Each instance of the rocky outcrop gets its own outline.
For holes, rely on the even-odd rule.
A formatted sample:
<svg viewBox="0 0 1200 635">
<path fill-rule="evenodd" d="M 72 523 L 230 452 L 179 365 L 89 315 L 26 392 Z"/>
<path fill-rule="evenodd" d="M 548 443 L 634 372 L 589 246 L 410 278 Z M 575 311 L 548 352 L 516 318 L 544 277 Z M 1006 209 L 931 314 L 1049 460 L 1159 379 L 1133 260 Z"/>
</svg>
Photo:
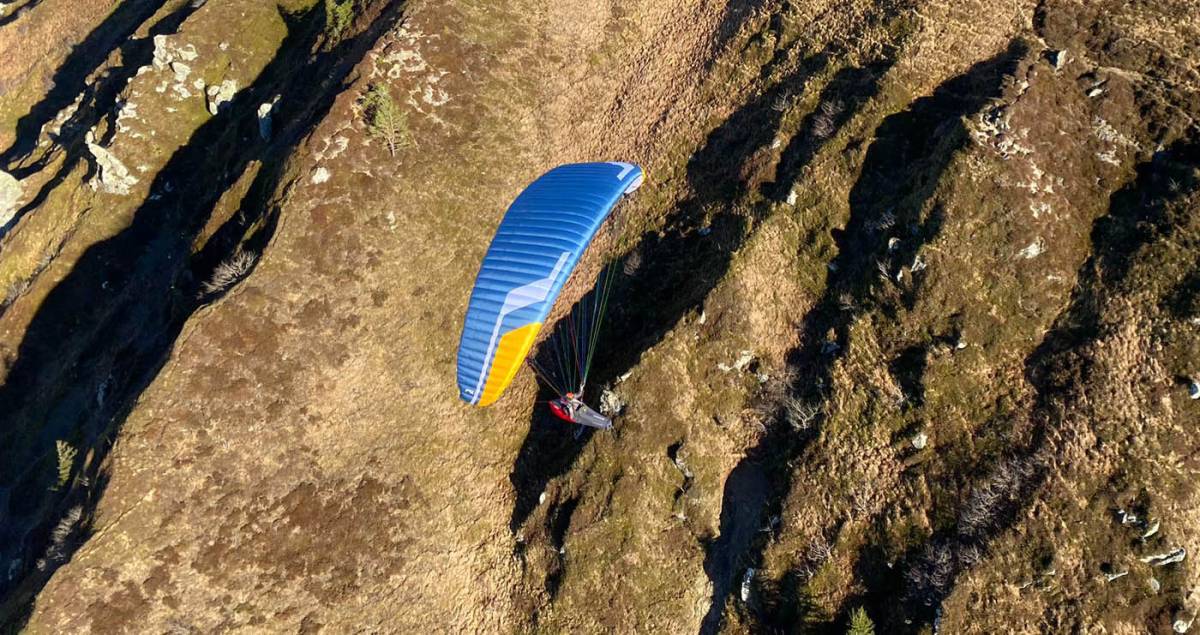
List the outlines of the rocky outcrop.
<svg viewBox="0 0 1200 635">
<path fill-rule="evenodd" d="M 6 172 L 0 171 L 0 226 L 6 225 L 13 217 L 17 211 L 19 202 L 22 196 L 22 187 L 20 182 L 14 177 Z"/>
<path fill-rule="evenodd" d="M 108 150 L 97 144 L 89 142 L 86 147 L 94 162 L 96 173 L 95 177 L 91 180 L 91 187 L 95 190 L 109 194 L 120 195 L 129 194 L 130 188 L 138 183 L 138 179 L 132 175 L 124 164 Z"/>
</svg>

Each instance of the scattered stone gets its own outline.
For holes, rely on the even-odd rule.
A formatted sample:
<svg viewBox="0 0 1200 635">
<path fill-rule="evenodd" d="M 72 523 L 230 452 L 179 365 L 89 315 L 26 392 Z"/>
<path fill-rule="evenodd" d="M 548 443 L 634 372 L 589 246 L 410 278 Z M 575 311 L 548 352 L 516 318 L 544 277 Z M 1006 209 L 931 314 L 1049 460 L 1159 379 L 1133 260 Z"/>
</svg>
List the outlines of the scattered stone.
<svg viewBox="0 0 1200 635">
<path fill-rule="evenodd" d="M 731 366 L 724 363 L 719 363 L 718 368 L 724 372 L 729 372 L 734 370 L 741 371 L 745 370 L 750 365 L 754 358 L 753 353 L 747 350 L 743 350 Z"/>
<path fill-rule="evenodd" d="M 206 88 L 205 93 L 207 100 L 207 106 L 210 113 L 215 116 L 219 114 L 234 97 L 237 92 L 237 82 L 231 79 L 227 79 L 222 81 L 220 85 L 210 85 Z"/>
<path fill-rule="evenodd" d="M 911 439 L 912 446 L 918 450 L 922 450 L 926 448 L 928 444 L 928 436 L 925 432 L 920 432 Z"/>
<path fill-rule="evenodd" d="M 1141 558 L 1141 562 L 1149 564 L 1155 567 L 1160 567 L 1175 563 L 1182 562 L 1186 557 L 1186 549 L 1181 547 L 1172 551 L 1160 554 L 1151 555 Z"/>
<path fill-rule="evenodd" d="M 4 171 L 0 171 L 0 226 L 6 225 L 12 218 L 15 214 L 18 208 L 17 203 L 22 195 L 22 189 L 21 182 L 11 175 Z"/>
<path fill-rule="evenodd" d="M 90 141 L 86 143 L 87 148 L 93 157 L 97 167 L 97 176 L 89 183 L 94 190 L 116 195 L 127 195 L 131 186 L 135 185 L 138 181 L 118 158 L 102 147 Z"/>
<path fill-rule="evenodd" d="M 898 237 L 891 237 L 888 241 L 887 248 L 889 252 L 893 252 L 900 246 L 901 242 Z"/>
<path fill-rule="evenodd" d="M 1032 242 L 1018 253 L 1018 255 L 1025 259 L 1033 259 L 1045 252 L 1045 246 L 1043 240 L 1039 237 Z"/>
<path fill-rule="evenodd" d="M 1189 395 L 1190 399 L 1195 400 L 1200 400 L 1200 380 L 1193 379 L 1190 383 L 1189 388 Z"/>
<path fill-rule="evenodd" d="M 1141 538 L 1144 540 L 1148 539 L 1158 533 L 1161 524 L 1159 520 L 1155 520 L 1147 529 L 1142 535 Z"/>
<path fill-rule="evenodd" d="M 786 202 L 790 206 L 794 206 L 798 199 L 798 195 L 797 190 L 793 189 L 789 191 Z"/>
<path fill-rule="evenodd" d="M 687 479 L 692 479 L 694 476 L 686 464 L 683 458 L 678 451 L 672 460 L 673 464 L 679 469 L 682 475 Z"/>
<path fill-rule="evenodd" d="M 1117 511 L 1118 522 L 1123 525 L 1129 525 L 1136 524 L 1139 519 L 1137 515 L 1130 512 L 1126 512 L 1123 508 Z"/>
<path fill-rule="evenodd" d="M 706 324 L 707 320 L 707 313 L 705 312 L 703 310 L 698 319 L 698 324 L 702 325 Z"/>
<path fill-rule="evenodd" d="M 543 492 L 539 495 L 539 499 L 538 501 L 539 505 L 544 504 L 547 496 L 545 492 Z"/>
<path fill-rule="evenodd" d="M 1101 87 L 1094 87 L 1087 92 L 1087 96 L 1090 98 L 1096 98 L 1104 93 L 1104 89 Z"/>
<path fill-rule="evenodd" d="M 192 44 L 186 44 L 186 45 L 176 48 L 175 53 L 178 57 L 180 59 L 186 62 L 196 61 L 199 55 L 194 45 Z"/>
<path fill-rule="evenodd" d="M 1055 70 L 1060 70 L 1064 67 L 1068 60 L 1067 54 L 1067 50 L 1059 50 L 1049 52 L 1049 59 Z"/>
<path fill-rule="evenodd" d="M 1107 582 L 1112 582 L 1128 575 L 1130 571 L 1126 570 L 1126 571 L 1104 574 Z"/>
<path fill-rule="evenodd" d="M 1185 618 L 1182 612 L 1176 614 L 1173 624 L 1173 629 L 1175 633 L 1183 634 L 1189 631 L 1196 618 L 1194 615 L 1190 618 Z"/>
<path fill-rule="evenodd" d="M 184 82 L 191 73 L 191 67 L 183 62 L 174 61 L 170 63 L 170 68 L 174 75 L 176 82 Z"/>
<path fill-rule="evenodd" d="M 755 568 L 748 568 L 743 577 L 740 589 L 740 595 L 742 602 L 748 602 L 751 595 L 753 579 L 756 571 Z"/>
<path fill-rule="evenodd" d="M 599 409 L 602 414 L 610 418 L 619 415 L 624 409 L 626 404 L 619 394 L 612 390 L 606 388 L 602 391 L 600 399 Z"/>
<path fill-rule="evenodd" d="M 273 116 L 274 110 L 280 98 L 278 95 L 272 101 L 263 103 L 259 107 L 257 112 L 260 136 L 265 141 L 270 140 L 273 130 Z"/>
<path fill-rule="evenodd" d="M 1160 592 L 1161 588 L 1161 583 L 1155 578 L 1151 577 L 1148 581 L 1149 589 L 1150 587 L 1151 592 L 1156 594 Z"/>
<path fill-rule="evenodd" d="M 315 184 L 321 184 L 327 182 L 331 176 L 330 172 L 325 167 L 318 167 L 311 176 L 311 182 Z"/>
</svg>

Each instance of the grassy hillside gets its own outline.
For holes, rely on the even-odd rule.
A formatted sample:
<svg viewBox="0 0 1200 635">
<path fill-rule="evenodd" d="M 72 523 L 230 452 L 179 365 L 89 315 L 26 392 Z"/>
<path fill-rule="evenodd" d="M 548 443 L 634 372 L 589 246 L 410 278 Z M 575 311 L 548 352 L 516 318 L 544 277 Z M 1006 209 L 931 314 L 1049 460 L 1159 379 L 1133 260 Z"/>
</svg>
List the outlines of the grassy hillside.
<svg viewBox="0 0 1200 635">
<path fill-rule="evenodd" d="M 1200 20 L 1186 1 L 763 1 L 291 0 L 282 3 L 121 0 L 66 13 L 56 0 L 24 0 L 0 13 L 0 92 L 0 169 L 18 181 L 0 239 L 0 620 L 28 632 L 194 631 L 757 632 L 901 632 L 1186 632 L 1200 610 L 1198 452 L 1200 352 L 1200 76 Z M 592 382 L 626 402 L 613 431 L 576 433 L 547 414 L 547 391 L 524 370 L 498 405 L 475 410 L 457 401 L 453 377 L 459 332 L 475 270 L 508 203 L 531 179 L 560 162 L 627 159 L 645 167 L 647 184 L 624 205 L 608 252 L 619 265 Z M 563 316 L 587 285 L 565 294 L 553 316 Z M 381 135 L 379 103 L 400 122 Z"/>
</svg>

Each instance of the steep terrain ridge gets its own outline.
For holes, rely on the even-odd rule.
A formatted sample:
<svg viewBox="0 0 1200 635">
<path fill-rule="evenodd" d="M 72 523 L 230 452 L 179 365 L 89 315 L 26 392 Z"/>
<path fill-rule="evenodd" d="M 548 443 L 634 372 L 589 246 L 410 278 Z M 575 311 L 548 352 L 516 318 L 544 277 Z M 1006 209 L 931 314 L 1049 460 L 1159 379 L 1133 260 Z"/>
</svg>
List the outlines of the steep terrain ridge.
<svg viewBox="0 0 1200 635">
<path fill-rule="evenodd" d="M 119 0 L 65 10 L 61 0 L 24 0 L 0 10 L 0 393 L 0 620 L 32 632 L 209 631 L 755 632 L 844 631 L 851 609 L 864 608 L 880 632 L 1187 631 L 1200 610 L 1198 401 L 1188 397 L 1200 374 L 1200 20 L 1187 2 L 928 0 L 613 1 L 301 0 Z M 560 162 L 626 159 L 646 166 L 648 184 L 623 207 L 613 240 L 618 272 L 593 378 L 626 403 L 613 432 L 575 434 L 547 415 L 532 373 L 523 373 L 495 408 L 472 410 L 454 399 L 454 353 L 473 272 L 508 201 L 534 176 Z M 371 132 L 363 96 L 383 87 L 408 119 L 398 150 Z M 564 297 L 561 316 L 585 288 Z"/>
</svg>

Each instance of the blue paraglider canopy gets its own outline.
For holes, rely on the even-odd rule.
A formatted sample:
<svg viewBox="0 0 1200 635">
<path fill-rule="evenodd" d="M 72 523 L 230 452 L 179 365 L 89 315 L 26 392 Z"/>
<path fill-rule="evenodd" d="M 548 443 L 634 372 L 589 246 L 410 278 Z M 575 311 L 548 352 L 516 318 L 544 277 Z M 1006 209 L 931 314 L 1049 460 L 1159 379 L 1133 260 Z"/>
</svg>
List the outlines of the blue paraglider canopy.
<svg viewBox="0 0 1200 635">
<path fill-rule="evenodd" d="M 515 200 L 503 218 L 482 263 L 469 302 L 458 352 L 457 381 L 461 399 L 473 405 L 486 406 L 496 401 L 511 382 L 525 360 L 563 286 L 607 217 L 623 196 L 639 187 L 643 179 L 643 171 L 633 164 L 612 162 L 563 165 L 551 170 L 529 185 Z"/>
</svg>

